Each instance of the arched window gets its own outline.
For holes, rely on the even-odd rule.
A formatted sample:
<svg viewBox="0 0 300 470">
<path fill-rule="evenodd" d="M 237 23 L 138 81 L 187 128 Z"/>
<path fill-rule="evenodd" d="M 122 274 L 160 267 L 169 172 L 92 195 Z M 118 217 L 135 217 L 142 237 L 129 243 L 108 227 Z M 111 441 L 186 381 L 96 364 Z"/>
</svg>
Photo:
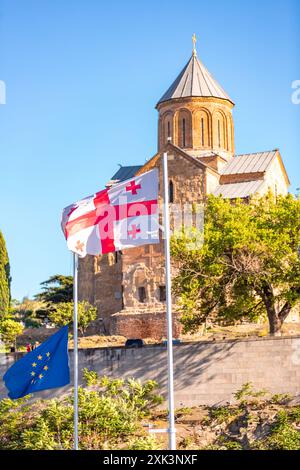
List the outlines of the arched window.
<svg viewBox="0 0 300 470">
<path fill-rule="evenodd" d="M 201 121 L 201 143 L 204 148 L 205 141 L 204 132 L 204 119 L 202 116 Z"/>
<path fill-rule="evenodd" d="M 186 145 L 186 121 L 184 117 L 182 120 L 182 146 L 185 147 Z"/>
<path fill-rule="evenodd" d="M 169 142 L 172 141 L 173 127 L 173 118 L 171 114 L 167 112 L 167 114 L 163 116 L 161 126 L 161 145 L 163 146 Z"/>
<path fill-rule="evenodd" d="M 174 203 L 174 185 L 173 181 L 170 181 L 169 184 L 169 203 Z"/>
<path fill-rule="evenodd" d="M 214 147 L 220 149 L 227 150 L 228 141 L 227 134 L 227 119 L 225 115 L 221 110 L 217 110 L 214 114 L 213 119 L 214 124 L 213 125 L 213 143 Z"/>
<path fill-rule="evenodd" d="M 192 115 L 189 110 L 183 109 L 177 113 L 176 118 L 176 130 L 174 135 L 175 141 L 174 139 L 175 144 L 182 148 L 187 148 L 192 147 Z"/>
</svg>

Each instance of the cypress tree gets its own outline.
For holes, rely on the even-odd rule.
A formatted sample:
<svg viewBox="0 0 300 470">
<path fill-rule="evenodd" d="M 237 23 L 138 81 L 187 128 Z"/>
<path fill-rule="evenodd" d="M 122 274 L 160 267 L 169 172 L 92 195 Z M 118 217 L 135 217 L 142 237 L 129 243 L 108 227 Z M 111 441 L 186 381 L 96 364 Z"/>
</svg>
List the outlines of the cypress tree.
<svg viewBox="0 0 300 470">
<path fill-rule="evenodd" d="M 7 315 L 10 303 L 10 285 L 11 281 L 10 272 L 10 267 L 8 255 L 4 238 L 2 233 L 0 230 L 0 319 Z"/>
</svg>

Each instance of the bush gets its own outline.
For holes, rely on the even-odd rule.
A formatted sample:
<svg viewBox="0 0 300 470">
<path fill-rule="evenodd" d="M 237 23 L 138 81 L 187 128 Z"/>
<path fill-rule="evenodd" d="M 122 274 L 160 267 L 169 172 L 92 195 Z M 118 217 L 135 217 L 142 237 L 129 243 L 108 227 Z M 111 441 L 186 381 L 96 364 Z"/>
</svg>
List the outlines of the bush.
<svg viewBox="0 0 300 470">
<path fill-rule="evenodd" d="M 3 341 L 6 345 L 7 346 L 11 346 L 15 345 L 17 337 L 22 334 L 24 328 L 22 324 L 13 320 L 9 318 L 7 318 L 0 321 L 0 336 Z"/>
<path fill-rule="evenodd" d="M 143 384 L 133 379 L 128 380 L 110 379 L 106 377 L 98 378 L 95 373 L 85 370 L 84 375 L 90 386 L 79 388 L 79 440 L 81 449 L 157 449 L 159 444 L 154 437 L 148 435 L 142 425 L 142 419 L 149 414 L 152 409 L 162 402 L 162 398 L 156 394 L 157 383 L 150 381 Z M 48 450 L 73 449 L 73 396 L 65 398 L 38 402 L 28 405 L 28 398 L 14 401 L 7 399 L 0 401 L 0 449 L 15 449 Z"/>
</svg>

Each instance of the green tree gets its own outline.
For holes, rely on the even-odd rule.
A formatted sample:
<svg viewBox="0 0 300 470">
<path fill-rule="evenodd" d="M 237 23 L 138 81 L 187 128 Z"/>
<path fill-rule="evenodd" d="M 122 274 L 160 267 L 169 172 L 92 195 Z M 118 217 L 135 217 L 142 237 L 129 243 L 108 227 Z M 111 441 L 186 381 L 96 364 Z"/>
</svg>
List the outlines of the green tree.
<svg viewBox="0 0 300 470">
<path fill-rule="evenodd" d="M 191 240 L 199 235 L 195 230 L 178 238 L 174 237 L 172 241 L 172 253 L 179 270 L 178 274 L 174 280 L 174 290 L 178 297 L 178 303 L 182 313 L 182 321 L 186 331 L 193 331 L 210 316 L 214 316 L 219 321 L 231 323 L 244 318 L 253 320 L 263 314 L 267 314 L 271 335 L 280 335 L 282 325 L 291 310 L 300 301 L 300 261 L 299 257 L 300 235 L 300 200 L 290 195 L 274 198 L 270 193 L 264 197 L 250 200 L 248 204 L 238 200 L 234 204 L 227 200 L 210 196 L 207 202 L 205 216 L 204 243 L 200 249 L 191 249 Z"/>
<path fill-rule="evenodd" d="M 15 346 L 17 337 L 23 333 L 24 328 L 22 324 L 12 319 L 8 318 L 4 319 L 0 322 L 0 338 L 6 345 L 7 346 Z"/>
<path fill-rule="evenodd" d="M 44 321 L 49 318 L 50 313 L 54 310 L 56 305 L 60 303 L 64 303 L 71 302 L 73 298 L 73 277 L 56 274 L 45 281 L 41 283 L 42 288 L 42 292 L 35 295 L 35 300 L 41 303 L 41 307 L 37 309 L 35 313 L 36 317 L 42 321 Z"/>
<path fill-rule="evenodd" d="M 0 318 L 6 316 L 8 313 L 10 302 L 10 286 L 11 282 L 10 269 L 9 259 L 4 238 L 2 233 L 0 230 Z"/>
<path fill-rule="evenodd" d="M 43 291 L 35 296 L 36 300 L 45 302 L 46 303 L 53 303 L 55 304 L 65 302 L 71 302 L 73 298 L 73 277 L 56 274 L 41 283 L 42 289 Z"/>
<path fill-rule="evenodd" d="M 49 320 L 58 326 L 71 325 L 73 324 L 73 316 L 74 302 L 66 302 L 62 303 L 56 304 L 49 314 Z M 97 313 L 97 309 L 85 301 L 83 301 L 78 303 L 78 327 L 82 335 L 83 334 L 91 322 L 96 319 Z"/>
</svg>

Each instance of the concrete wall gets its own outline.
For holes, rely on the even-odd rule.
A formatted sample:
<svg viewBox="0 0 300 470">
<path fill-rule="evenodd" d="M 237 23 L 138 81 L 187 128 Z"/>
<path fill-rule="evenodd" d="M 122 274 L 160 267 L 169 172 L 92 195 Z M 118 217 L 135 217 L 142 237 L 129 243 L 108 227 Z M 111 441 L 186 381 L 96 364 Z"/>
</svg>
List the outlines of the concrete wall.
<svg viewBox="0 0 300 470">
<path fill-rule="evenodd" d="M 259 389 L 266 388 L 274 393 L 288 393 L 300 398 L 300 337 L 288 337 L 284 338 L 239 340 L 215 342 L 187 343 L 174 346 L 175 378 L 175 391 L 176 407 L 183 406 L 193 406 L 199 404 L 219 404 L 232 401 L 234 392 L 246 382 L 251 382 Z M 153 379 L 158 382 L 162 393 L 166 391 L 167 372 L 166 349 L 162 344 L 157 346 L 147 346 L 141 349 L 105 348 L 81 350 L 79 356 L 79 366 L 81 370 L 85 367 L 96 371 L 101 375 L 107 375 L 117 377 L 134 377 L 142 380 Z M 0 366 L 1 378 L 7 369 L 14 361 L 14 354 L 1 354 L 0 359 Z M 45 398 L 53 396 L 56 392 L 49 391 L 39 394 Z M 0 398 L 5 396 L 4 382 L 0 382 Z M 62 393 L 64 389 L 58 389 L 57 393 Z"/>
</svg>

